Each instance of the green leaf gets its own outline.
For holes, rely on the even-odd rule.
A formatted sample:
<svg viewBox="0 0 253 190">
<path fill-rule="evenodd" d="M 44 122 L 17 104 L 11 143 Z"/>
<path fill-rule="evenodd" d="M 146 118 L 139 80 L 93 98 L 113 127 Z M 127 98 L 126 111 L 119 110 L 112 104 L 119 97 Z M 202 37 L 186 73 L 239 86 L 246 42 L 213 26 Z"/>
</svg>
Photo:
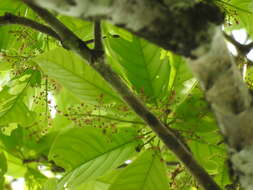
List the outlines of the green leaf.
<svg viewBox="0 0 253 190">
<path fill-rule="evenodd" d="M 174 123 L 173 122 L 173 127 L 178 128 L 176 129 L 200 133 L 207 133 L 217 131 L 217 126 L 210 109 L 208 105 L 204 99 L 203 93 L 197 88 L 195 88 L 195 89 L 191 91 L 191 96 L 190 96 L 184 101 L 179 105 L 178 104 L 176 108 L 175 114 L 178 119 L 178 121 Z"/>
<path fill-rule="evenodd" d="M 93 22 L 89 22 L 82 19 L 76 18 L 74 17 L 70 17 L 61 15 L 60 17 L 59 17 L 62 22 L 68 27 L 72 29 L 72 31 L 74 31 L 76 35 L 78 35 L 82 40 L 87 41 L 85 40 L 90 40 L 94 38 L 93 29 Z"/>
<path fill-rule="evenodd" d="M 186 98 L 189 94 L 194 88 L 196 84 L 196 80 L 192 75 L 183 58 L 170 52 L 166 53 L 168 54 L 170 60 L 169 62 L 171 67 L 171 71 L 169 77 L 170 77 L 169 82 L 169 87 L 171 95 L 171 98 L 175 101 L 173 102 L 175 107 L 181 104 Z"/>
<path fill-rule="evenodd" d="M 223 188 L 227 185 L 231 183 L 231 179 L 229 175 L 229 171 L 228 164 L 227 162 L 222 162 L 224 163 L 220 165 L 219 170 L 219 171 L 215 177 L 216 180 L 221 187 L 222 188 Z"/>
<path fill-rule="evenodd" d="M 103 25 L 103 32 L 107 34 L 107 37 L 110 37 L 112 35 L 118 35 L 122 38 L 126 40 L 131 41 L 133 40 L 133 34 L 121 28 L 115 26 L 107 22 L 104 22 Z"/>
<path fill-rule="evenodd" d="M 82 102 L 82 101 L 71 93 L 67 89 L 63 88 L 64 89 L 61 89 L 60 93 L 59 93 L 54 96 L 59 109 L 62 111 L 68 112 L 67 111 L 67 109 L 72 106 L 77 104 L 81 104 Z"/>
<path fill-rule="evenodd" d="M 11 154 L 7 154 L 6 156 L 8 163 L 8 168 L 7 175 L 11 176 L 15 178 L 24 177 L 25 174 L 27 170 L 26 166 L 24 165 L 22 160 L 16 157 Z"/>
<path fill-rule="evenodd" d="M 221 167 L 223 167 L 224 161 L 224 157 L 223 157 L 226 153 L 226 151 L 224 147 L 223 148 L 215 144 L 208 139 L 211 137 L 208 137 L 214 135 L 217 139 L 217 135 L 210 133 L 209 136 L 207 135 L 203 137 L 199 137 L 199 141 L 198 139 L 190 141 L 189 145 L 191 148 L 192 153 L 193 151 L 194 156 L 199 163 L 211 174 L 215 175 L 219 174 Z"/>
<path fill-rule="evenodd" d="M 1 152 L 0 155 L 0 177 L 3 177 L 4 175 L 7 171 L 7 160 L 3 152 Z"/>
<path fill-rule="evenodd" d="M 81 185 L 74 190 L 87 190 L 85 189 L 90 190 L 108 190 L 108 189 L 110 185 L 111 184 L 104 183 L 96 180 L 92 180 L 94 181 L 91 181 Z"/>
<path fill-rule="evenodd" d="M 27 72 L 22 76 L 10 82 L 9 86 L 4 86 L 4 87 L 0 93 L 0 125 L 6 125 L 10 123 L 18 123 L 22 125 L 28 125 L 32 123 L 34 119 L 35 113 L 31 112 L 27 107 L 23 101 L 24 96 L 28 86 L 30 86 L 31 80 L 32 82 L 36 72 L 37 71 L 33 71 L 29 70 L 32 72 Z"/>
<path fill-rule="evenodd" d="M 36 169 L 30 168 L 28 166 L 28 169 L 25 175 L 25 180 L 27 189 L 31 190 L 35 190 L 39 189 L 41 190 L 41 186 L 43 186 L 40 184 L 44 184 L 47 179 L 47 177 L 42 174 L 36 167 Z"/>
<path fill-rule="evenodd" d="M 69 189 L 75 189 L 82 184 L 103 175 L 108 172 L 117 167 L 135 153 L 135 149 L 139 141 L 136 137 L 136 130 L 131 128 L 124 128 L 120 129 L 117 133 L 107 136 L 101 132 L 102 130 L 94 128 L 87 127 L 85 128 L 73 128 L 65 130 L 56 138 L 54 144 L 53 144 L 49 154 L 49 159 L 53 159 L 57 164 L 67 169 L 68 170 L 72 169 L 60 182 L 56 189 L 61 189 L 66 186 Z"/>
<path fill-rule="evenodd" d="M 57 185 L 57 179 L 55 178 L 50 178 L 44 183 L 43 188 L 43 190 L 55 190 Z"/>
<path fill-rule="evenodd" d="M 166 173 L 165 166 L 158 155 L 154 152 L 150 150 L 145 152 L 138 158 L 132 163 L 127 166 L 118 176 L 116 180 L 114 182 L 109 189 L 110 190 L 160 190 L 164 190 L 168 189 L 168 180 L 166 176 Z"/>
<path fill-rule="evenodd" d="M 93 103 L 97 102 L 99 98 L 103 95 L 104 99 L 102 100 L 105 102 L 120 101 L 119 97 L 116 94 L 108 84 L 104 81 L 100 75 L 89 66 L 80 58 L 76 55 L 71 52 L 67 51 L 62 48 L 56 48 L 33 59 L 42 69 L 46 74 L 54 79 L 71 92 L 76 96 L 80 98 L 81 100 Z"/>
<path fill-rule="evenodd" d="M 0 178 L 0 190 L 5 190 L 4 187 L 5 182 L 5 178 L 3 176 L 1 177 Z"/>
<path fill-rule="evenodd" d="M 0 59 L 0 71 L 6 71 L 11 69 L 12 67 L 11 63 L 9 63 L 5 61 L 1 61 L 1 57 Z"/>
<path fill-rule="evenodd" d="M 6 12 L 10 12 L 14 13 L 18 11 L 18 7 L 19 9 L 21 5 L 21 2 L 16 0 L 3 0 L 5 1 L 1 1 L 0 14 L 1 12 L 1 14 Z"/>
<path fill-rule="evenodd" d="M 224 29 L 228 30 L 240 29 L 242 28 L 246 29 L 248 33 L 252 38 L 253 36 L 253 29 L 252 25 L 253 15 L 253 5 L 252 0 L 227 0 L 225 1 L 220 3 L 225 7 L 227 7 L 228 12 L 229 16 L 228 18 L 229 20 L 229 26 Z"/>
<path fill-rule="evenodd" d="M 9 31 L 11 30 L 15 30 L 17 28 L 14 26 L 6 26 L 2 27 L 2 25 L 0 29 L 0 34 L 1 38 L 0 39 L 0 49 L 7 49 L 15 47 L 19 47 L 17 46 L 21 43 L 19 41 L 18 43 L 16 39 L 13 34 L 12 36 Z"/>
<path fill-rule="evenodd" d="M 108 48 L 110 52 L 114 57 L 120 64 L 124 68 L 127 77 L 134 87 L 140 92 L 144 91 L 144 94 L 153 99 L 163 98 L 167 93 L 169 79 L 170 67 L 168 60 L 168 56 L 161 59 L 161 49 L 154 45 L 146 41 L 136 37 L 135 36 L 131 42 L 123 39 L 111 39 L 107 40 Z"/>
</svg>

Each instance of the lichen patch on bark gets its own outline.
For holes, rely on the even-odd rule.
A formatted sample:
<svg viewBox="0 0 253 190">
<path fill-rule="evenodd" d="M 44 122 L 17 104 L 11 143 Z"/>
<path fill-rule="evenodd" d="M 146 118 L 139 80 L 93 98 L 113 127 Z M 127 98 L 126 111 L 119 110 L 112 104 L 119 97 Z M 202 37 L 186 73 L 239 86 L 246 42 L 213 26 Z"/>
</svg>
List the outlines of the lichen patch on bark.
<svg viewBox="0 0 253 190">
<path fill-rule="evenodd" d="M 141 37 L 166 49 L 187 57 L 193 57 L 192 51 L 205 43 L 209 43 L 211 39 L 206 34 L 207 29 L 213 24 L 217 25 L 223 22 L 223 14 L 219 9 L 219 8 L 212 4 L 200 2 L 196 3 L 189 3 L 188 1 L 188 6 L 182 6 L 187 4 L 175 2 L 173 6 L 168 6 L 161 1 L 153 0 L 84 0 L 64 0 L 46 0 L 42 1 L 38 0 L 29 0 L 43 7 L 49 8 L 68 15 L 86 19 L 94 20 L 102 18 L 108 20 L 113 24 L 121 27 Z"/>
</svg>

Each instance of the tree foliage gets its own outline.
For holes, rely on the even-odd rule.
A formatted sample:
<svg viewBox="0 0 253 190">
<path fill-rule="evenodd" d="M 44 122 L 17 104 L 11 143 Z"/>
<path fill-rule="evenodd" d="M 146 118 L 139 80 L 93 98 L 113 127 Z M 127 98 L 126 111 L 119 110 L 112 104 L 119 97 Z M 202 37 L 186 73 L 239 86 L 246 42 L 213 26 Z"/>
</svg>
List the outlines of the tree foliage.
<svg viewBox="0 0 253 190">
<path fill-rule="evenodd" d="M 75 53 L 65 49 L 63 44 L 50 36 L 20 25 L 8 25 L 0 19 L 0 146 L 0 189 L 8 189 L 15 179 L 24 178 L 27 189 L 32 190 L 77 190 L 81 189 L 98 190 L 114 190 L 119 189 L 130 190 L 170 190 L 193 190 L 201 188 L 174 154 L 166 148 L 164 144 L 131 109 L 124 102 L 118 94 L 97 72 Z M 164 124 L 170 126 L 188 145 L 194 157 L 214 179 L 221 188 L 228 188 L 236 185 L 229 179 L 226 148 L 210 108 L 204 99 L 204 95 L 188 68 L 185 59 L 106 22 L 102 22 L 103 42 L 106 55 L 106 61 L 127 85 Z M 237 0 L 227 1 L 216 0 L 215 2 L 225 11 L 226 19 L 224 24 L 225 32 L 229 34 L 232 30 L 245 28 L 250 38 L 253 34 L 252 26 L 253 14 L 252 0 Z M 83 40 L 87 42 L 88 47 L 94 48 L 94 23 L 67 16 L 57 15 L 57 18 Z M 0 3 L 0 14 L 2 19 L 7 13 L 32 19 L 39 22 L 45 23 L 21 1 L 5 0 Z M 237 59 L 238 66 L 248 65 L 246 79 L 247 85 L 252 86 L 252 73 L 251 62 L 246 59 Z"/>
</svg>

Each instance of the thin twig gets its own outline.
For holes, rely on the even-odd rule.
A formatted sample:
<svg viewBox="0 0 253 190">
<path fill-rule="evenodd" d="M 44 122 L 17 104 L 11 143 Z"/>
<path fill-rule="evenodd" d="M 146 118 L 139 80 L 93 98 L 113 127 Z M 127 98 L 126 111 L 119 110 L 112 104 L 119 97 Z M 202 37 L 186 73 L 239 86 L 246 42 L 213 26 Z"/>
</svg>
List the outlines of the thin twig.
<svg viewBox="0 0 253 190">
<path fill-rule="evenodd" d="M 238 54 L 239 58 L 244 57 L 245 57 L 249 65 L 253 65 L 253 62 L 247 58 L 247 54 L 252 50 L 253 46 L 253 42 L 250 43 L 245 45 L 238 42 L 231 36 L 227 34 L 224 31 L 223 34 L 227 41 L 234 45 L 235 47 L 238 52 Z"/>
<path fill-rule="evenodd" d="M 104 115 L 90 114 L 70 114 L 67 116 L 77 116 L 92 117 L 98 117 L 98 118 L 100 117 L 105 119 L 112 120 L 125 123 L 129 123 L 141 125 L 146 125 L 146 123 L 140 121 L 136 121 L 126 120 L 115 118 L 108 116 Z"/>
<path fill-rule="evenodd" d="M 39 7 L 32 3 L 28 0 L 23 0 L 23 2 L 27 4 L 30 8 L 36 12 L 40 17 L 45 20 L 50 27 L 60 36 L 62 44 L 66 49 L 70 49 L 74 51 L 84 59 L 89 61 L 92 59 L 93 53 L 91 49 L 87 47 L 87 45 L 68 28 L 53 15 L 48 11 L 45 9 Z"/>
<path fill-rule="evenodd" d="M 60 40 L 60 38 L 58 34 L 53 30 L 49 27 L 45 25 L 39 23 L 27 18 L 19 16 L 14 15 L 10 13 L 5 13 L 5 15 L 4 16 L 0 16 L 0 25 L 8 25 L 17 24 L 32 28 L 33 29 L 34 29 L 41 32 L 42 33 L 46 34 L 58 40 Z"/>
<path fill-rule="evenodd" d="M 143 103 L 140 99 L 138 99 L 121 78 L 112 69 L 108 64 L 105 64 L 105 60 L 103 55 L 95 58 L 94 51 L 89 49 L 83 41 L 79 38 L 64 25 L 54 17 L 51 13 L 44 9 L 27 2 L 27 0 L 23 0 L 31 8 L 38 14 L 59 34 L 65 45 L 65 47 L 71 50 L 79 55 L 88 62 L 118 93 L 121 97 L 135 113 L 147 123 L 150 127 L 164 143 L 185 165 L 191 173 L 198 181 L 202 185 L 205 190 L 220 190 L 220 188 L 207 172 L 205 170 L 194 158 L 191 152 L 187 148 L 183 142 L 177 136 L 174 131 L 164 125 Z"/>
<path fill-rule="evenodd" d="M 252 50 L 253 46 L 253 42 L 250 43 L 245 45 L 241 44 L 235 40 L 232 36 L 229 35 L 224 32 L 223 33 L 224 35 L 227 40 L 234 45 L 239 52 L 244 55 L 246 55 Z"/>
<path fill-rule="evenodd" d="M 83 42 L 86 44 L 90 44 L 95 42 L 95 40 L 93 39 L 89 40 Z M 120 35 L 114 34 L 115 35 L 111 35 L 110 37 L 115 38 L 120 38 Z M 107 36 L 103 36 L 103 39 L 107 39 L 109 37 Z"/>
<path fill-rule="evenodd" d="M 95 41 L 94 46 L 94 50 L 97 51 L 103 51 L 102 37 L 101 30 L 101 25 L 100 21 L 95 21 L 94 24 L 94 39 Z"/>
<path fill-rule="evenodd" d="M 45 88 L 45 93 L 46 91 L 45 96 L 45 104 L 46 114 L 46 118 L 45 118 L 47 125 L 48 123 L 48 115 L 49 117 L 48 110 L 48 105 L 49 107 L 48 98 L 48 78 L 46 75 Z"/>
<path fill-rule="evenodd" d="M 60 41 L 61 41 L 61 39 L 59 35 L 53 30 L 48 26 L 41 24 L 35 21 L 25 17 L 19 16 L 17 16 L 11 13 L 5 13 L 5 15 L 4 16 L 0 16 L 0 26 L 3 25 L 18 25 L 25 26 L 40 32 L 50 36 Z M 86 44 L 89 44 L 94 43 L 95 40 L 93 39 L 89 40 L 83 42 Z M 113 38 L 120 38 L 120 36 L 116 34 L 110 36 Z M 103 36 L 103 39 L 109 38 L 107 36 Z"/>
</svg>

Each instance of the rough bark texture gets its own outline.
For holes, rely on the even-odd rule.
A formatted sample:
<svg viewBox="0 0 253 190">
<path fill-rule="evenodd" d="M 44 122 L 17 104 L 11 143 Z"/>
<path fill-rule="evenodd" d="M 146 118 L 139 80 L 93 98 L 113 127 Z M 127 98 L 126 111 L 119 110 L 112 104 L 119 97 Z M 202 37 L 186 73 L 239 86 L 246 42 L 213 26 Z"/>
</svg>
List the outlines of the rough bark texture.
<svg viewBox="0 0 253 190">
<path fill-rule="evenodd" d="M 161 1 L 155 0 L 88 0 L 85 1 L 81 0 L 75 0 L 71 1 L 65 0 L 60 0 L 54 1 L 46 0 L 42 1 L 38 0 L 31 0 L 41 6 L 49 8 L 68 15 L 92 20 L 102 18 L 107 20 L 116 25 L 128 30 L 133 33 L 146 39 L 166 49 L 172 50 L 174 52 L 188 57 L 192 55 L 191 50 L 206 42 L 210 41 L 206 32 L 210 24 L 220 24 L 223 20 L 223 15 L 218 8 L 210 4 L 204 3 L 193 4 L 194 1 L 188 1 L 188 3 L 173 3 L 173 6 L 165 5 L 170 3 L 170 0 L 165 4 Z"/>
<path fill-rule="evenodd" d="M 253 135 L 252 98 L 245 84 L 228 51 L 219 27 L 223 19 L 223 15 L 216 6 L 205 3 L 194 3 L 194 1 L 185 1 L 177 2 L 174 0 L 166 0 L 166 4 L 161 0 L 85 0 L 26 0 L 31 2 L 36 3 L 40 6 L 52 9 L 62 13 L 86 19 L 94 20 L 103 18 L 108 20 L 114 24 L 130 31 L 166 49 L 189 58 L 189 65 L 193 72 L 200 82 L 208 100 L 212 107 L 219 123 L 222 132 L 228 144 L 234 169 L 238 175 L 241 183 L 246 190 L 253 190 L 253 184 L 252 180 L 253 174 Z M 157 121 L 145 116 L 151 125 L 156 125 Z M 158 132 L 160 137 L 169 141 L 171 140 L 164 136 Z"/>
<path fill-rule="evenodd" d="M 100 26 L 99 22 L 96 22 L 94 30 L 95 42 L 95 49 L 90 49 L 86 46 L 85 42 L 80 39 L 62 23 L 53 16 L 50 12 L 31 3 L 26 2 L 29 7 L 31 8 L 47 22 L 59 35 L 62 41 L 66 48 L 74 52 L 79 55 L 97 71 L 112 86 L 118 93 L 121 97 L 132 109 L 137 115 L 147 123 L 150 127 L 162 140 L 167 147 L 182 161 L 192 174 L 203 187 L 206 190 L 218 190 L 220 189 L 213 179 L 209 176 L 207 172 L 198 164 L 187 147 L 186 147 L 184 142 L 176 135 L 174 131 L 166 126 L 152 113 L 148 109 L 134 94 L 128 87 L 120 77 L 112 70 L 110 66 L 106 64 L 103 54 L 101 38 Z"/>
<path fill-rule="evenodd" d="M 232 167 L 238 176 L 243 187 L 247 190 L 253 190 L 253 184 L 252 180 L 253 174 L 253 162 L 252 158 L 253 154 L 253 119 L 252 98 L 246 86 L 242 81 L 242 77 L 234 62 L 229 54 L 220 29 L 217 29 L 216 33 L 214 33 L 213 39 L 211 44 L 201 46 L 196 52 L 197 59 L 189 61 L 189 65 L 195 75 L 199 80 L 205 92 L 207 101 L 209 101 L 216 116 L 222 133 L 229 146 L 229 151 L 231 155 Z"/>
</svg>

